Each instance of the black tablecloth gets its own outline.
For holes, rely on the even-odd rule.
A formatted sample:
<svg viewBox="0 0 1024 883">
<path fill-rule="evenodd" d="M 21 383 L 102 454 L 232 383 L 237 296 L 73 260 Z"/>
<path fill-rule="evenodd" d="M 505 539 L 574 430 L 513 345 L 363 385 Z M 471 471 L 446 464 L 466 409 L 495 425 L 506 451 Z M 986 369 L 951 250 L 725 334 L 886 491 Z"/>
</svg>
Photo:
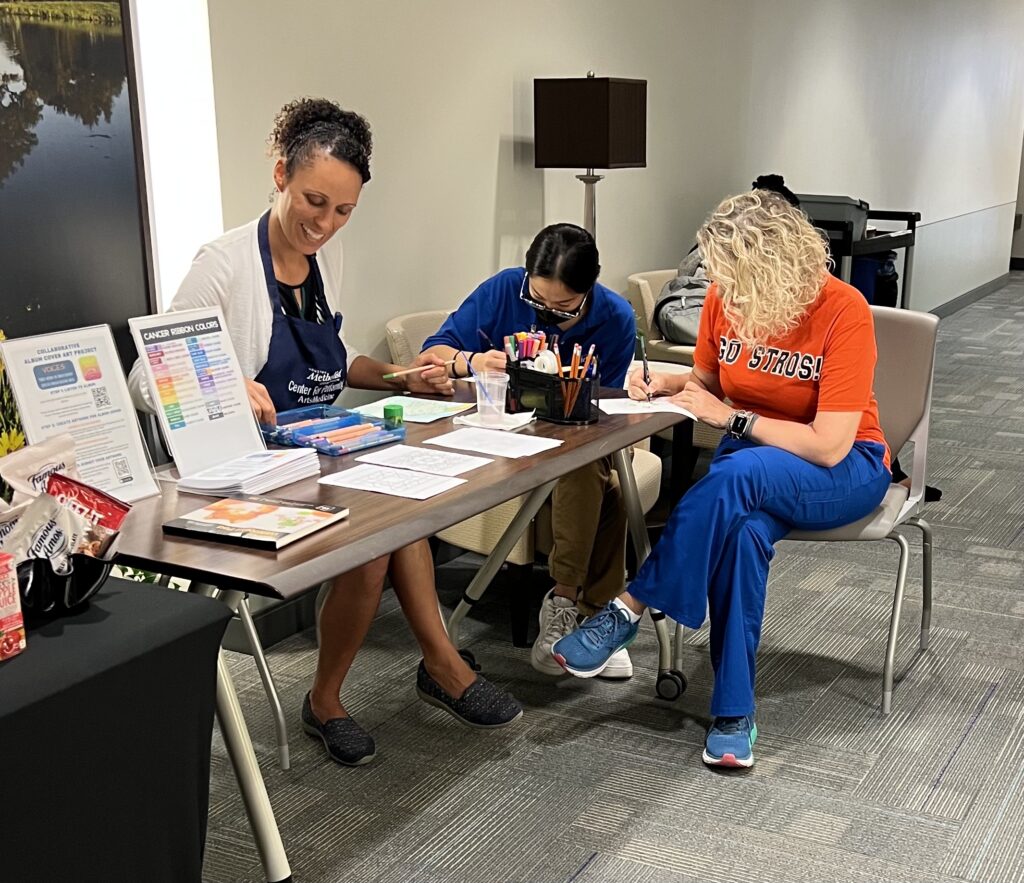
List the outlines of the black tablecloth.
<svg viewBox="0 0 1024 883">
<path fill-rule="evenodd" d="M 210 751 L 216 682 L 216 656 L 230 613 L 224 605 L 211 599 L 112 578 L 83 612 L 29 631 L 26 651 L 0 665 L 0 881 L 115 881 L 129 883 L 200 881 L 208 806 Z"/>
</svg>

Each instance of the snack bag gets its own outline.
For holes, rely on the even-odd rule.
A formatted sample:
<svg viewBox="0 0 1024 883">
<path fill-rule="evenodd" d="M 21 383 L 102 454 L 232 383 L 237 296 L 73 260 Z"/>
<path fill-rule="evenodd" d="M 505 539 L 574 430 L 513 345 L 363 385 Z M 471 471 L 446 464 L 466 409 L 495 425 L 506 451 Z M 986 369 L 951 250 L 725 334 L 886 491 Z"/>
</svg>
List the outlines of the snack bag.
<svg viewBox="0 0 1024 883">
<path fill-rule="evenodd" d="M 62 506 L 83 518 L 86 523 L 86 527 L 73 551 L 103 558 L 116 537 L 120 527 L 131 506 L 99 490 L 60 473 L 54 473 L 47 481 L 46 492 Z"/>
<path fill-rule="evenodd" d="M 71 557 L 86 530 L 87 524 L 84 518 L 59 504 L 53 497 L 43 494 L 31 501 L 13 528 L 0 544 L 0 550 L 12 556 L 16 565 L 35 558 L 48 560 L 53 571 L 59 575 L 68 575 L 73 569 Z"/>
<path fill-rule="evenodd" d="M 19 518 L 28 507 L 29 503 L 28 501 L 17 506 L 4 508 L 0 506 L 0 548 L 2 548 L 5 539 L 15 527 Z"/>
<path fill-rule="evenodd" d="M 18 582 L 13 557 L 0 552 L 0 662 L 19 654 L 26 646 L 26 640 L 20 601 Z"/>
<path fill-rule="evenodd" d="M 16 505 L 45 492 L 49 477 L 56 472 L 78 478 L 73 436 L 64 434 L 18 450 L 0 459 L 0 476 L 15 492 L 11 503 Z"/>
</svg>

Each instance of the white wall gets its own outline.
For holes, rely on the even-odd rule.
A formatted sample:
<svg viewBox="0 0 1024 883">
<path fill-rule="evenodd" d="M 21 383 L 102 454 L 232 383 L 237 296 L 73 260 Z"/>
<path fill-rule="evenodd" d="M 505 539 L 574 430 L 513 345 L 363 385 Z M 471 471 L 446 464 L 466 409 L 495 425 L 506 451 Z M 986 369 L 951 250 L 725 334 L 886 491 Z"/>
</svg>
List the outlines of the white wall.
<svg viewBox="0 0 1024 883">
<path fill-rule="evenodd" d="M 707 131 L 724 131 L 731 112 L 707 87 L 707 70 L 731 28 L 715 2 L 688 3 L 686 16 L 674 0 L 623 4 L 614 0 L 522 0 L 514 4 L 475 0 L 394 0 L 372 3 L 308 0 L 300 18 L 282 18 L 279 4 L 263 0 L 213 0 L 210 10 L 226 225 L 241 224 L 265 208 L 271 181 L 265 143 L 274 113 L 285 101 L 300 95 L 327 95 L 368 116 L 376 136 L 372 178 L 349 225 L 342 232 L 346 253 L 346 329 L 356 345 L 383 353 L 382 322 L 397 313 L 456 305 L 477 284 L 499 268 L 520 262 L 530 240 L 545 223 L 582 220 L 583 187 L 570 170 L 540 171 L 532 167 L 532 78 L 596 74 L 649 79 L 648 169 L 611 170 L 598 186 L 598 236 L 606 284 L 622 289 L 628 272 L 676 265 L 688 249 L 700 218 L 726 189 L 740 145 L 729 137 L 708 148 Z M 728 71 L 716 75 L 719 89 L 734 95 L 737 75 Z M 691 16 L 700 39 L 685 39 L 682 26 Z"/>
<path fill-rule="evenodd" d="M 914 286 L 915 304 L 926 309 L 991 280 L 1007 269 L 1010 241 L 1006 207 L 1015 201 L 1024 123 L 1024 5 L 1015 0 L 908 0 L 904 2 L 819 0 L 691 2 L 668 0 L 525 0 L 509 5 L 490 0 L 384 0 L 374 3 L 309 0 L 295 16 L 269 0 L 211 0 L 210 19 L 225 222 L 229 227 L 249 219 L 266 207 L 271 175 L 265 141 L 275 110 L 296 95 L 327 95 L 368 116 L 376 136 L 373 178 L 346 230 L 346 326 L 357 346 L 383 354 L 382 323 L 395 313 L 454 305 L 485 276 L 520 259 L 527 243 L 543 223 L 582 218 L 582 187 L 570 172 L 532 169 L 532 79 L 539 76 L 610 75 L 648 79 L 648 169 L 610 171 L 598 187 L 598 235 L 606 284 L 621 289 L 629 272 L 676 265 L 702 217 L 726 192 L 745 189 L 759 172 L 782 171 L 796 191 L 857 195 L 878 208 L 916 209 L 924 215 Z"/>
<path fill-rule="evenodd" d="M 140 96 L 140 111 L 156 285 L 155 301 L 165 307 L 172 299 L 199 246 L 223 232 L 222 203 L 207 7 L 206 0 L 180 0 L 173 4 L 131 1 L 131 11 L 136 72 Z"/>
<path fill-rule="evenodd" d="M 1024 224 L 1022 224 L 1022 228 L 1014 232 L 1011 253 L 1011 257 L 1024 259 Z M 1024 215 L 1024 156 L 1022 156 L 1019 177 L 1016 206 L 1015 213 Z"/>
<path fill-rule="evenodd" d="M 750 4 L 751 25 L 758 38 L 749 45 L 750 71 L 743 98 L 746 118 L 742 167 L 782 171 L 796 192 L 844 194 L 864 199 L 874 208 L 919 211 L 923 215 L 912 288 L 912 307 L 929 310 L 1007 272 L 1024 125 L 1024 5 L 1016 0 L 908 0 L 902 3 L 831 0 L 790 0 L 786 3 Z"/>
</svg>

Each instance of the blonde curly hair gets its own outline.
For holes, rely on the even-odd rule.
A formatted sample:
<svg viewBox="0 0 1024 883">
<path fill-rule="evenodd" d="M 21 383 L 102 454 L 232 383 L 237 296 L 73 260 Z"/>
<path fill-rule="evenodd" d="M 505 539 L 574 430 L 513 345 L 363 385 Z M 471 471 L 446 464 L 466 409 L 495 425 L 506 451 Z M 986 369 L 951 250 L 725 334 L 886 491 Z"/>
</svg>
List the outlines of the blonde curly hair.
<svg viewBox="0 0 1024 883">
<path fill-rule="evenodd" d="M 749 346 L 767 343 L 792 331 L 818 295 L 827 278 L 830 261 L 826 242 L 802 211 L 771 190 L 754 190 L 724 199 L 700 229 L 697 238 L 709 278 L 717 284 L 724 311 L 738 338 Z"/>
</svg>

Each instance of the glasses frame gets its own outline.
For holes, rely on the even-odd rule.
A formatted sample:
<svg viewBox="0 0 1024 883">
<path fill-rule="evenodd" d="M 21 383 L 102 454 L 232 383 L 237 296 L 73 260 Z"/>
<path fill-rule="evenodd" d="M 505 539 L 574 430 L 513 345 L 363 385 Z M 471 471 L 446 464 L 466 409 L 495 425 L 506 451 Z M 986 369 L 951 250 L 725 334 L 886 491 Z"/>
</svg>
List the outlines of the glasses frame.
<svg viewBox="0 0 1024 883">
<path fill-rule="evenodd" d="M 538 301 L 533 297 L 528 285 L 530 274 L 526 272 L 519 296 L 520 300 L 536 310 L 542 310 L 566 320 L 578 318 L 582 313 L 593 288 L 584 293 L 578 307 L 571 311 L 558 310 Z"/>
</svg>

